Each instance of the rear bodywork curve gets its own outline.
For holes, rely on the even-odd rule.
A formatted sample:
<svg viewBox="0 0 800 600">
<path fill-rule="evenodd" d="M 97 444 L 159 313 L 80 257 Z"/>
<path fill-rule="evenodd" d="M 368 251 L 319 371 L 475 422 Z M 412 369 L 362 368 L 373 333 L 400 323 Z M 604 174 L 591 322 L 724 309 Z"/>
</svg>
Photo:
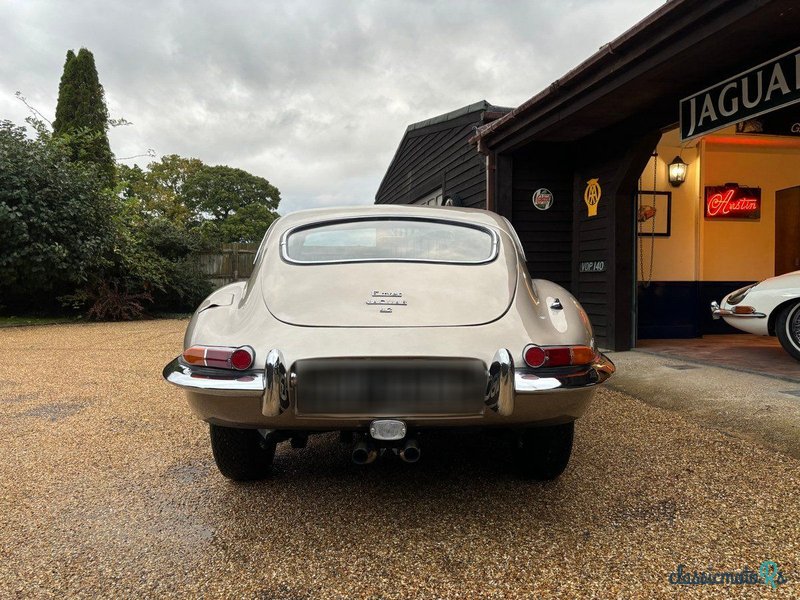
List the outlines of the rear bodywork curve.
<svg viewBox="0 0 800 600">
<path fill-rule="evenodd" d="M 293 285 L 287 275 L 276 276 L 274 271 L 279 234 L 303 219 L 299 218 L 269 231 L 257 258 L 257 266 L 249 282 L 232 284 L 217 291 L 195 313 L 186 332 L 184 345 L 251 345 L 256 351 L 254 374 L 271 373 L 267 360 L 270 350 L 279 350 L 289 404 L 286 410 L 265 409 L 265 397 L 257 394 L 220 395 L 184 386 L 191 407 L 200 418 L 213 423 L 242 427 L 314 430 L 360 428 L 367 426 L 371 415 L 302 415 L 292 397 L 297 381 L 296 365 L 305 361 L 331 359 L 432 360 L 472 360 L 485 366 L 487 376 L 499 349 L 506 349 L 518 375 L 524 371 L 523 350 L 526 344 L 595 346 L 587 316 L 570 292 L 549 281 L 530 279 L 520 250 L 499 216 L 469 211 L 466 216 L 496 230 L 500 239 L 499 266 L 495 292 L 500 301 L 492 300 L 492 289 L 466 293 L 467 302 L 460 303 L 459 288 L 473 284 L 468 269 L 483 269 L 490 265 L 469 266 L 429 265 L 422 285 L 413 288 L 412 268 L 419 270 L 420 264 L 369 265 L 373 270 L 363 270 L 378 281 L 357 279 L 349 286 L 365 288 L 345 300 L 354 322 L 366 314 L 357 326 L 307 326 L 286 323 L 266 308 L 264 285 Z M 395 414 L 406 419 L 409 427 L 541 425 L 571 421 L 584 414 L 598 379 L 581 386 L 546 390 L 532 388 L 514 393 L 513 412 L 506 414 L 485 406 L 471 414 Z M 397 316 L 381 314 L 358 295 L 390 285 L 391 280 L 381 280 L 377 275 L 381 270 L 397 272 L 397 266 L 408 268 L 409 310 L 415 297 L 421 307 L 426 287 L 445 286 L 447 294 L 438 292 L 441 306 L 426 305 L 429 310 L 442 310 L 436 315 L 462 314 L 457 323 L 426 324 L 420 312 L 413 312 L 389 325 L 368 326 L 369 319 Z M 309 307 L 318 306 L 334 315 L 342 301 L 321 289 Z M 483 308 L 463 316 L 465 307 L 486 301 Z M 319 267 L 291 266 L 299 270 Z M 432 209 L 416 209 L 427 215 Z"/>
</svg>

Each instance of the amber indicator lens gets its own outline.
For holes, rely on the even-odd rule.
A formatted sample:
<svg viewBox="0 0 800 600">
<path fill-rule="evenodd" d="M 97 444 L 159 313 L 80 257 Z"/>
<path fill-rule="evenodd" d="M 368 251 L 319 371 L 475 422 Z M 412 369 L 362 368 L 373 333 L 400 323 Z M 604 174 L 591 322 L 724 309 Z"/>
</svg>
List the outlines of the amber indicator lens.
<svg viewBox="0 0 800 600">
<path fill-rule="evenodd" d="M 587 365 L 593 363 L 596 357 L 596 353 L 592 348 L 585 346 L 574 346 L 570 348 L 571 350 L 571 365 Z"/>
<path fill-rule="evenodd" d="M 204 347 L 194 346 L 187 349 L 183 352 L 183 358 L 186 363 L 194 365 L 205 365 L 205 356 L 206 348 Z"/>
</svg>

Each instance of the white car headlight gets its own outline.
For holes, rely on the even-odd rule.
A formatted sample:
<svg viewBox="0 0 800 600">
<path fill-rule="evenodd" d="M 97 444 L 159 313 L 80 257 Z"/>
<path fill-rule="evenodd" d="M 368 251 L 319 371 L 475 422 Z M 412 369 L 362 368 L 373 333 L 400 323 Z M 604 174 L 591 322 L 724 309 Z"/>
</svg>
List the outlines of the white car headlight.
<svg viewBox="0 0 800 600">
<path fill-rule="evenodd" d="M 744 287 L 737 290 L 728 295 L 726 302 L 730 305 L 735 305 L 741 302 L 745 297 L 750 290 L 761 282 L 757 282 Z"/>
</svg>

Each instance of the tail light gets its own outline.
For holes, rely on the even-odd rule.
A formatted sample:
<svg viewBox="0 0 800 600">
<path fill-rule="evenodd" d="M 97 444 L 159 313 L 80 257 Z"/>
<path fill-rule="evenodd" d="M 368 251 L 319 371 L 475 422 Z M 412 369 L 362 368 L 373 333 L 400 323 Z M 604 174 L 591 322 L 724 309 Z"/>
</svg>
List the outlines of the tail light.
<svg viewBox="0 0 800 600">
<path fill-rule="evenodd" d="M 534 344 L 530 344 L 523 350 L 523 357 L 527 365 L 532 368 L 547 367 L 553 367 L 575 365 L 587 365 L 592 363 L 596 357 L 596 352 L 590 347 L 581 345 L 571 346 L 539 346 Z"/>
<path fill-rule="evenodd" d="M 255 352 L 251 346 L 232 347 L 210 346 L 193 346 L 183 351 L 183 360 L 187 363 L 191 365 L 219 368 L 242 370 L 249 369 L 254 364 Z"/>
</svg>

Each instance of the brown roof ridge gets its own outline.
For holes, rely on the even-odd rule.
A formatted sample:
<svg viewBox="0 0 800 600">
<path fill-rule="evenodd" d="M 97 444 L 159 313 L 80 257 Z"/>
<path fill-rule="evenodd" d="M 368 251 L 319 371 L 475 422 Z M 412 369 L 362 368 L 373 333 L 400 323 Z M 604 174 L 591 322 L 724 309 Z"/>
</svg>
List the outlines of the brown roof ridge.
<svg viewBox="0 0 800 600">
<path fill-rule="evenodd" d="M 627 44 L 635 41 L 641 36 L 652 26 L 667 15 L 693 0 L 668 0 L 665 4 L 654 11 L 610 42 L 605 44 L 596 52 L 570 70 L 541 91 L 501 117 L 478 128 L 475 134 L 468 141 L 473 144 L 478 143 L 481 139 L 502 128 L 520 114 L 552 95 L 559 89 L 588 73 L 590 69 Z"/>
</svg>

